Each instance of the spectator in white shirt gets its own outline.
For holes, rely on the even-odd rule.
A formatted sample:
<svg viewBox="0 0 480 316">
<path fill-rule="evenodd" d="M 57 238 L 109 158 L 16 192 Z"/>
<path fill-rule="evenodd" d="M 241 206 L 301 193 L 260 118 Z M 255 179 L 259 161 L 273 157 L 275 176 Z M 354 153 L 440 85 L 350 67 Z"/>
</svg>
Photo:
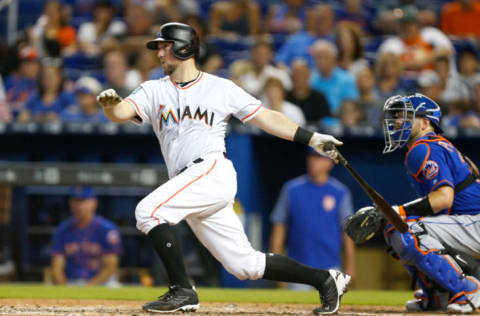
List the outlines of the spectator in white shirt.
<svg viewBox="0 0 480 316">
<path fill-rule="evenodd" d="M 141 84 L 142 80 L 140 73 L 130 69 L 125 54 L 121 51 L 115 50 L 109 52 L 104 56 L 103 63 L 104 71 L 107 82 L 105 87 L 106 89 L 111 88 L 115 89 L 121 97 L 125 97 L 129 95 L 133 90 Z"/>
<path fill-rule="evenodd" d="M 286 91 L 280 79 L 273 77 L 269 77 L 266 81 L 264 88 L 264 93 L 265 97 L 262 104 L 266 107 L 282 113 L 290 119 L 296 123 L 301 126 L 305 126 L 306 122 L 305 116 L 301 108 L 285 100 L 286 96 Z"/>
<path fill-rule="evenodd" d="M 125 23 L 117 20 L 113 20 L 115 9 L 110 0 L 100 0 L 95 3 L 94 17 L 94 21 L 84 23 L 80 26 L 78 34 L 78 39 L 80 50 L 89 55 L 98 55 L 106 48 L 115 43 L 117 38 L 125 35 L 127 28 Z"/>
</svg>

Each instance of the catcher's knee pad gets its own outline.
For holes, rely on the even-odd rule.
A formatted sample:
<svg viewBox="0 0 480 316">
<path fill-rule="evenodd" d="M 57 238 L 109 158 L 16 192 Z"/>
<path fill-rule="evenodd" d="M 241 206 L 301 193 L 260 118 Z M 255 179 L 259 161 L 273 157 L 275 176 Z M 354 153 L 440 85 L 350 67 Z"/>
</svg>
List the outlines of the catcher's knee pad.
<svg viewBox="0 0 480 316">
<path fill-rule="evenodd" d="M 422 273 L 443 288 L 453 294 L 464 292 L 471 292 L 477 290 L 477 284 L 473 281 L 464 277 L 462 269 L 458 265 L 449 255 L 441 254 L 442 248 L 438 249 L 426 246 L 420 243 L 420 236 L 410 231 L 402 234 L 396 231 L 389 236 L 389 242 L 404 263 L 409 265 L 413 265 Z M 426 241 L 426 244 L 435 244 L 442 245 L 431 238 L 431 237 L 421 238 Z"/>
</svg>

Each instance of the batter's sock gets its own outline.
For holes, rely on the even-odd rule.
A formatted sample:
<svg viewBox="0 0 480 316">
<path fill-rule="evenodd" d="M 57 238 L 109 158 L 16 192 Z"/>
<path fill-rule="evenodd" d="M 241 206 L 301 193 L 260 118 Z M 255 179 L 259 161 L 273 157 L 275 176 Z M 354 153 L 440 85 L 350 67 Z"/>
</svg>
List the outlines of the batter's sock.
<svg viewBox="0 0 480 316">
<path fill-rule="evenodd" d="M 168 275 L 170 285 L 177 285 L 183 288 L 192 288 L 191 284 L 188 278 L 181 252 L 181 246 L 172 228 L 169 224 L 162 224 L 153 228 L 148 234 L 148 236 L 152 242 L 157 253 L 164 265 Z"/>
<path fill-rule="evenodd" d="M 308 284 L 318 288 L 323 285 L 330 275 L 327 270 L 316 269 L 302 264 L 286 256 L 269 253 L 270 254 L 266 254 L 266 266 L 263 278 L 269 280 L 285 282 L 290 282 Z"/>
</svg>

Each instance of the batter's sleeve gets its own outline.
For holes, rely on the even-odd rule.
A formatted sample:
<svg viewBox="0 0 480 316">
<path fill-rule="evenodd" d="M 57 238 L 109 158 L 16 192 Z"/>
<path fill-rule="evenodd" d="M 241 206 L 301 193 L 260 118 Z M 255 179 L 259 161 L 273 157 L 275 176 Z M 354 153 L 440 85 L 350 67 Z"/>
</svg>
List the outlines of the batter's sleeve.
<svg viewBox="0 0 480 316">
<path fill-rule="evenodd" d="M 226 101 L 230 112 L 238 119 L 243 123 L 244 123 L 254 118 L 261 111 L 262 107 L 262 102 L 252 96 L 245 91 L 234 83 L 229 80 L 229 88 L 227 94 Z"/>
<path fill-rule="evenodd" d="M 276 223 L 281 223 L 286 224 L 288 220 L 289 213 L 288 192 L 287 187 L 288 186 L 284 185 L 281 191 L 276 203 L 273 211 L 270 217 L 270 219 L 271 223 L 275 224 Z"/>
<path fill-rule="evenodd" d="M 151 116 L 152 110 L 154 106 L 153 98 L 148 92 L 146 88 L 142 85 L 136 89 L 126 98 L 124 100 L 129 103 L 136 112 L 138 116 L 131 121 L 137 124 L 144 124 L 146 123 L 151 124 L 152 122 Z"/>
</svg>

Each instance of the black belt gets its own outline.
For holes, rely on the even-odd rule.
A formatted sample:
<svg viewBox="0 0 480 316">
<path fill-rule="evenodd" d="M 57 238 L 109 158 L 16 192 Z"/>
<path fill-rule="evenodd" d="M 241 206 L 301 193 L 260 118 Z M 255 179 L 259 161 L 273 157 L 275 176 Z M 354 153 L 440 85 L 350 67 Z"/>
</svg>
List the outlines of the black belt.
<svg viewBox="0 0 480 316">
<path fill-rule="evenodd" d="M 202 158 L 198 158 L 194 160 L 193 163 L 194 164 L 200 163 L 204 161 L 204 159 Z M 188 167 L 189 166 L 186 166 L 180 170 L 177 174 L 177 175 L 185 171 Z"/>
<path fill-rule="evenodd" d="M 192 161 L 193 164 L 197 164 L 202 162 L 205 160 L 202 158 L 198 158 Z M 189 166 L 186 166 L 180 170 L 177 174 L 177 175 L 185 171 L 188 167 Z M 223 152 L 224 157 L 227 158 L 227 156 L 225 152 Z"/>
</svg>

